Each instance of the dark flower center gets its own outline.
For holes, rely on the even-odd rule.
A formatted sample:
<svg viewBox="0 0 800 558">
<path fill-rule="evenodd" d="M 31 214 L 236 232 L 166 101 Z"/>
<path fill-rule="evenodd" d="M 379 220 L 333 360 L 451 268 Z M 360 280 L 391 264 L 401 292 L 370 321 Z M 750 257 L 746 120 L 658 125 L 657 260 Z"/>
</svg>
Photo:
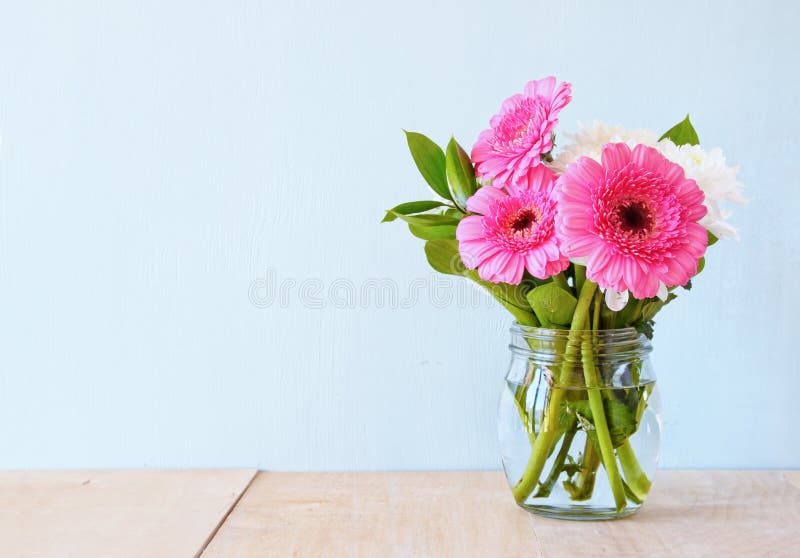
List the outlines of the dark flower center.
<svg viewBox="0 0 800 558">
<path fill-rule="evenodd" d="M 646 236 L 652 231 L 654 224 L 654 217 L 652 212 L 646 203 L 636 200 L 628 200 L 621 203 L 616 210 L 616 215 L 621 229 L 626 232 L 639 236 Z"/>
<path fill-rule="evenodd" d="M 510 224 L 510 225 L 514 232 L 519 232 L 527 230 L 533 225 L 537 223 L 538 215 L 531 209 L 524 209 L 518 213 L 514 217 Z"/>
</svg>

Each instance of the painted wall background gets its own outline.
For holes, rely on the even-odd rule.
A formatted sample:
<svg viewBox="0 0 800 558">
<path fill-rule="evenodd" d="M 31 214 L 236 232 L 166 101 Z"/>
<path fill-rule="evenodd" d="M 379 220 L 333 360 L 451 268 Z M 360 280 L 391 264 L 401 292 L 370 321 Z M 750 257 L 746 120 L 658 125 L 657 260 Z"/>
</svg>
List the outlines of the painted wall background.
<svg viewBox="0 0 800 558">
<path fill-rule="evenodd" d="M 503 100 L 530 79 L 552 74 L 574 83 L 574 101 L 562 114 L 562 131 L 594 118 L 663 131 L 690 112 L 705 146 L 722 146 L 755 200 L 733 218 L 742 230 L 741 242 L 719 242 L 691 293 L 675 303 L 658 319 L 654 359 L 661 383 L 666 423 L 662 463 L 664 467 L 800 467 L 794 426 L 800 422 L 797 346 L 800 203 L 800 85 L 796 73 L 798 4 L 791 2 L 624 2 L 411 2 L 379 6 L 369 2 L 4 2 L 0 24 L 0 464 L 3 468 L 256 466 L 278 470 L 496 468 L 495 407 L 507 359 L 507 316 L 481 296 L 478 309 L 454 299 L 427 269 L 420 243 L 398 224 L 379 225 L 383 208 L 428 195 L 407 153 L 401 128 L 424 131 L 442 143 L 453 133 L 469 146 Z M 398 289 L 396 305 L 361 296 L 364 284 L 386 288 L 388 280 Z M 269 301 L 265 280 L 275 284 L 296 281 L 285 300 Z M 473 290 L 452 284 L 463 299 Z M 417 301 L 407 294 L 417 284 Z"/>
</svg>

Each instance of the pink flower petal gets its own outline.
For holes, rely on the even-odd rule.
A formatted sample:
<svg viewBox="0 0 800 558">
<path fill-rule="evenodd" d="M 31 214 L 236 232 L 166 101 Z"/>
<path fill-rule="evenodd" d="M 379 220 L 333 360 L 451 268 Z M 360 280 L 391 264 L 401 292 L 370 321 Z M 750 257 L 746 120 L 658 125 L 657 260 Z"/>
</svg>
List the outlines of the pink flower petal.
<svg viewBox="0 0 800 558">
<path fill-rule="evenodd" d="M 489 213 L 491 204 L 499 200 L 503 199 L 507 196 L 501 189 L 487 186 L 485 186 L 478 189 L 474 195 L 467 200 L 467 209 L 471 212 L 485 215 Z"/>
<path fill-rule="evenodd" d="M 556 82 L 556 78 L 552 76 L 547 77 L 539 80 L 534 80 L 529 82 L 525 85 L 524 92 L 526 96 L 531 97 L 541 96 L 544 97 L 551 97 L 555 88 Z"/>
<path fill-rule="evenodd" d="M 473 215 L 462 218 L 457 227 L 456 232 L 456 238 L 460 241 L 468 241 L 482 238 L 484 233 L 483 234 L 482 217 Z"/>
<path fill-rule="evenodd" d="M 571 85 L 563 83 L 556 87 L 555 77 L 548 77 L 541 80 L 528 82 L 523 93 L 512 95 L 503 102 L 499 113 L 490 119 L 490 128 L 480 133 L 471 153 L 471 158 L 478 175 L 486 179 L 492 179 L 495 186 L 501 187 L 522 177 L 531 168 L 541 165 L 540 156 L 552 149 L 552 131 L 557 122 L 557 115 L 570 100 Z"/>
<path fill-rule="evenodd" d="M 630 161 L 632 153 L 629 147 L 623 143 L 613 143 L 604 146 L 601 156 L 603 168 L 607 171 L 613 171 L 618 170 L 625 166 Z"/>
<path fill-rule="evenodd" d="M 477 241 L 465 241 L 459 242 L 459 251 L 462 261 L 467 269 L 474 269 L 503 251 L 502 249 L 492 243 L 482 239 Z"/>
<path fill-rule="evenodd" d="M 587 158 L 582 158 L 569 165 L 558 181 L 555 192 L 560 207 L 555 222 L 561 251 L 570 259 L 585 259 L 588 277 L 604 288 L 621 292 L 628 289 L 638 299 L 654 297 L 666 287 L 684 284 L 696 271 L 698 261 L 705 251 L 707 238 L 704 228 L 696 222 L 706 214 L 703 194 L 693 181 L 685 178 L 682 168 L 669 161 L 655 149 L 640 144 L 631 149 L 626 144 L 612 143 L 603 147 L 601 164 Z"/>
<path fill-rule="evenodd" d="M 555 174 L 542 165 L 541 168 L 530 169 L 523 178 L 507 189 L 482 186 L 467 202 L 468 209 L 477 214 L 464 217 L 459 224 L 456 233 L 463 262 L 470 269 L 477 268 L 479 276 L 487 281 L 519 284 L 526 268 L 537 277 L 544 279 L 562 271 L 569 265 L 569 260 L 559 251 L 555 228 L 556 204 L 554 193 Z"/>
</svg>

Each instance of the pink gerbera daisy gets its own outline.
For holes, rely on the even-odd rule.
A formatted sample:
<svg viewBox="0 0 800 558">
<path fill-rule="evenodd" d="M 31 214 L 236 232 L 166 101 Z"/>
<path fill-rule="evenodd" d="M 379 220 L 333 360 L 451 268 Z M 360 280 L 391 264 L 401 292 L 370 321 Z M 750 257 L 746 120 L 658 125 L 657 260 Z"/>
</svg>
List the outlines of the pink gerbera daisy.
<svg viewBox="0 0 800 558">
<path fill-rule="evenodd" d="M 554 227 L 556 204 L 553 194 L 555 176 L 551 170 L 542 165 L 531 169 L 513 185 L 505 189 L 490 187 L 481 187 L 467 202 L 467 210 L 477 214 L 464 217 L 459 223 L 456 234 L 462 260 L 468 269 L 478 268 L 478 274 L 482 279 L 497 283 L 520 284 L 525 268 L 535 277 L 544 279 L 563 271 L 569 264 L 569 260 L 560 253 Z"/>
<path fill-rule="evenodd" d="M 601 157 L 602 164 L 584 156 L 568 166 L 558 181 L 555 194 L 559 202 L 559 212 L 556 221 L 562 251 L 572 259 L 585 262 L 587 277 L 603 288 L 623 293 L 629 291 L 638 299 L 660 296 L 665 297 L 667 287 L 683 285 L 696 273 L 699 259 L 703 256 L 707 245 L 707 232 L 698 222 L 705 214 L 704 195 L 693 179 L 686 178 L 682 167 L 669 161 L 655 149 L 639 144 L 632 149 L 622 142 L 604 145 Z"/>
<path fill-rule="evenodd" d="M 516 94 L 504 101 L 500 113 L 490 119 L 490 129 L 481 132 L 472 150 L 471 158 L 478 175 L 486 180 L 491 179 L 494 186 L 500 187 L 514 182 L 523 175 L 533 166 L 540 164 L 541 160 L 540 156 L 551 151 L 553 146 L 552 131 L 558 121 L 557 115 L 571 99 L 571 84 L 561 83 L 556 88 L 556 80 L 553 76 L 539 80 L 531 81 L 526 85 L 522 94 Z"/>
</svg>

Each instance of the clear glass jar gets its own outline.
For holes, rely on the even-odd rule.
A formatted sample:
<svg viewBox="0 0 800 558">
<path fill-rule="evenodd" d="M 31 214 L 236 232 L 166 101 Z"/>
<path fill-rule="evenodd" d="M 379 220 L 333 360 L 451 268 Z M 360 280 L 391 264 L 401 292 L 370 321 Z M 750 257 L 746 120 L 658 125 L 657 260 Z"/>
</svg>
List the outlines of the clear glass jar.
<svg viewBox="0 0 800 558">
<path fill-rule="evenodd" d="M 515 324 L 511 330 L 511 361 L 500 401 L 498 426 L 503 468 L 517 503 L 532 513 L 565 519 L 610 519 L 631 515 L 641 506 L 647 495 L 658 461 L 661 425 L 660 402 L 649 357 L 652 348 L 649 340 L 632 328 L 611 330 L 577 331 L 528 327 Z"/>
</svg>

